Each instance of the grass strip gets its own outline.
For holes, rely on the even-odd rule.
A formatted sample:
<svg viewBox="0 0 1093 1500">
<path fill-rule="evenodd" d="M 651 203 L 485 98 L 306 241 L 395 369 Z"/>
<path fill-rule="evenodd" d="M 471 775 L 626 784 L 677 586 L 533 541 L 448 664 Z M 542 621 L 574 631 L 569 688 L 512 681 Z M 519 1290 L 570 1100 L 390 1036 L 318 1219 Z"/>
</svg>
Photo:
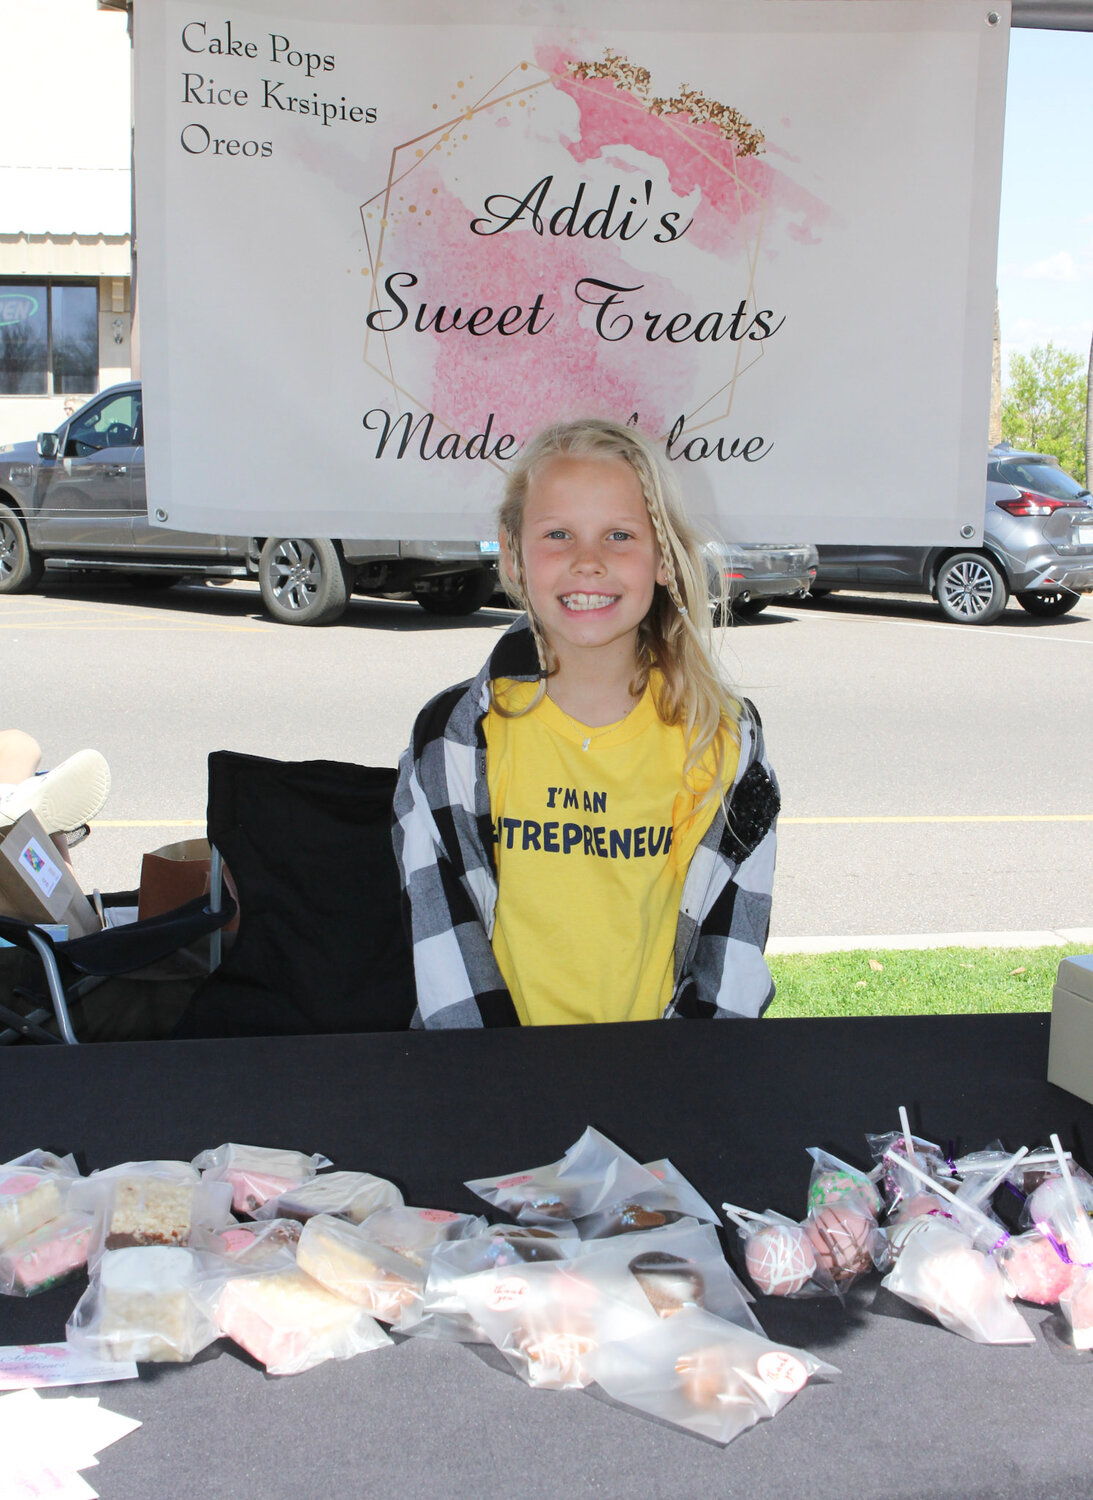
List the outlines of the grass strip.
<svg viewBox="0 0 1093 1500">
<path fill-rule="evenodd" d="M 777 995 L 767 1014 L 771 1018 L 791 1018 L 1050 1011 L 1053 987 L 1060 959 L 1089 950 L 1078 945 L 1062 947 L 992 949 L 955 947 L 923 950 L 840 951 L 831 953 L 772 956 L 768 961 L 777 986 Z"/>
</svg>

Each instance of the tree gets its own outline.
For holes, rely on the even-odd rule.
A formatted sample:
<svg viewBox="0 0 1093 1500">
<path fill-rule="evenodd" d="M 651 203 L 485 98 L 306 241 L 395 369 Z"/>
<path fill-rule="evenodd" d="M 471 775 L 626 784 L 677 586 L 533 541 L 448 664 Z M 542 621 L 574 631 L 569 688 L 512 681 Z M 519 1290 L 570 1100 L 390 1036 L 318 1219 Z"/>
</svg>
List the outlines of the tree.
<svg viewBox="0 0 1093 1500">
<path fill-rule="evenodd" d="M 1009 362 L 1009 380 L 1002 398 L 1002 434 L 1005 441 L 1055 456 L 1062 468 L 1085 484 L 1086 480 L 1084 450 L 1087 383 L 1082 359 L 1078 354 L 1059 349 L 1050 343 L 1034 346 L 1029 355 L 1013 354 Z"/>
</svg>

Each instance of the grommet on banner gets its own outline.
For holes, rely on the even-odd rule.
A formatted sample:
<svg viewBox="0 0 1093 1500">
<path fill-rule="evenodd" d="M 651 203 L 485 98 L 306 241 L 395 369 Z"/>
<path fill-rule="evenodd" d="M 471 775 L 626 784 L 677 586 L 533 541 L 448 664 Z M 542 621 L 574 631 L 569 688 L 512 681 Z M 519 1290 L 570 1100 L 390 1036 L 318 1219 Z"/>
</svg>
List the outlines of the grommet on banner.
<svg viewBox="0 0 1093 1500">
<path fill-rule="evenodd" d="M 1000 16 L 998 12 L 992 11 L 986 15 L 987 24 L 993 27 L 998 25 L 1000 20 Z"/>
</svg>

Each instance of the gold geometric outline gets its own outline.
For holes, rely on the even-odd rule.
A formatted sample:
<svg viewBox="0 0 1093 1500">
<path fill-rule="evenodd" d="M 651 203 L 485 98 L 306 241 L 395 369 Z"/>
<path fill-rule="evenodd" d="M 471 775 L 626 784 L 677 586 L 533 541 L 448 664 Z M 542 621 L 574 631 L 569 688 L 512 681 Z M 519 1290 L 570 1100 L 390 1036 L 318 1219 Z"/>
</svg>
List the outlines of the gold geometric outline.
<svg viewBox="0 0 1093 1500">
<path fill-rule="evenodd" d="M 528 95 L 562 77 L 570 88 L 589 87 L 588 82 L 542 69 L 539 65 L 523 61 L 515 65 L 463 111 L 419 135 L 392 147 L 388 174 L 383 188 L 359 205 L 371 279 L 370 314 L 378 303 L 378 272 L 383 266 L 383 249 L 394 187 L 406 181 L 410 175 L 450 138 L 451 130 L 461 122 L 470 122 L 475 115 L 523 95 Z M 754 357 L 742 366 L 742 339 L 735 343 L 733 372 L 729 379 L 686 413 L 680 439 L 727 419 L 731 414 L 737 381 L 766 355 L 761 342 Z M 363 363 L 390 384 L 394 396 L 404 396 L 423 413 L 432 406 L 401 385 L 395 373 L 393 354 L 385 331 L 367 329 L 362 355 Z M 728 167 L 670 117 L 660 116 L 660 121 L 717 170 L 728 176 L 737 192 L 738 207 L 743 218 L 742 193 L 756 194 L 742 183 L 734 167 Z M 745 308 L 758 305 L 755 295 L 755 278 L 766 212 L 766 200 L 761 198 L 762 207 L 749 261 Z M 497 96 L 496 90 L 502 88 L 514 74 L 533 68 L 545 75 L 537 81 Z M 365 210 L 382 197 L 383 202 L 378 243 L 374 253 Z M 427 150 L 418 150 L 416 159 L 400 172 L 398 168 L 399 153 L 433 138 Z M 376 364 L 368 355 L 373 330 L 379 333 L 383 343 L 384 365 Z M 725 406 L 700 422 L 694 420 L 727 391 Z M 647 114 L 640 100 L 625 97 L 615 102 Z M 433 416 L 438 426 L 452 433 L 457 429 L 434 409 Z M 488 461 L 501 471 L 506 467 L 490 457 Z M 669 434 L 663 433 L 658 440 L 664 442 Z"/>
</svg>

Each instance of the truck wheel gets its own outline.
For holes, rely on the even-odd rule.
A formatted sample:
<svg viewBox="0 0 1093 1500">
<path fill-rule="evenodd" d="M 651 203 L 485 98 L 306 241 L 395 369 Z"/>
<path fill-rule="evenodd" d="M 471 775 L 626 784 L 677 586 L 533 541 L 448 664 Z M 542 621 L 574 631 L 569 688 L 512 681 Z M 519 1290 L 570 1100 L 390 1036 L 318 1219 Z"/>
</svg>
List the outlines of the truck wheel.
<svg viewBox="0 0 1093 1500">
<path fill-rule="evenodd" d="M 23 522 L 17 513 L 4 504 L 0 504 L 0 594 L 14 594 L 32 591 L 40 582 L 44 569 L 44 560 L 31 550 Z"/>
<path fill-rule="evenodd" d="M 416 592 L 414 596 L 422 608 L 431 614 L 442 616 L 468 616 L 484 605 L 492 598 L 497 586 L 496 579 L 491 569 L 475 569 L 461 573 L 440 575 L 428 591 Z"/>
<path fill-rule="evenodd" d="M 954 623 L 984 625 L 992 622 L 1004 611 L 1008 597 L 1008 588 L 1002 572 L 986 554 L 967 552 L 954 554 L 942 564 L 937 576 L 937 599 L 943 613 Z"/>
<path fill-rule="evenodd" d="M 1015 596 L 1019 605 L 1027 612 L 1035 616 L 1047 618 L 1060 616 L 1066 614 L 1078 604 L 1080 597 L 1078 593 L 1063 588 L 1047 591 L 1018 591 Z"/>
<path fill-rule="evenodd" d="M 351 590 L 352 574 L 333 542 L 326 539 L 269 538 L 264 544 L 259 559 L 258 576 L 262 599 L 268 613 L 279 622 L 298 625 L 315 625 L 331 623 L 343 613 Z"/>
</svg>

